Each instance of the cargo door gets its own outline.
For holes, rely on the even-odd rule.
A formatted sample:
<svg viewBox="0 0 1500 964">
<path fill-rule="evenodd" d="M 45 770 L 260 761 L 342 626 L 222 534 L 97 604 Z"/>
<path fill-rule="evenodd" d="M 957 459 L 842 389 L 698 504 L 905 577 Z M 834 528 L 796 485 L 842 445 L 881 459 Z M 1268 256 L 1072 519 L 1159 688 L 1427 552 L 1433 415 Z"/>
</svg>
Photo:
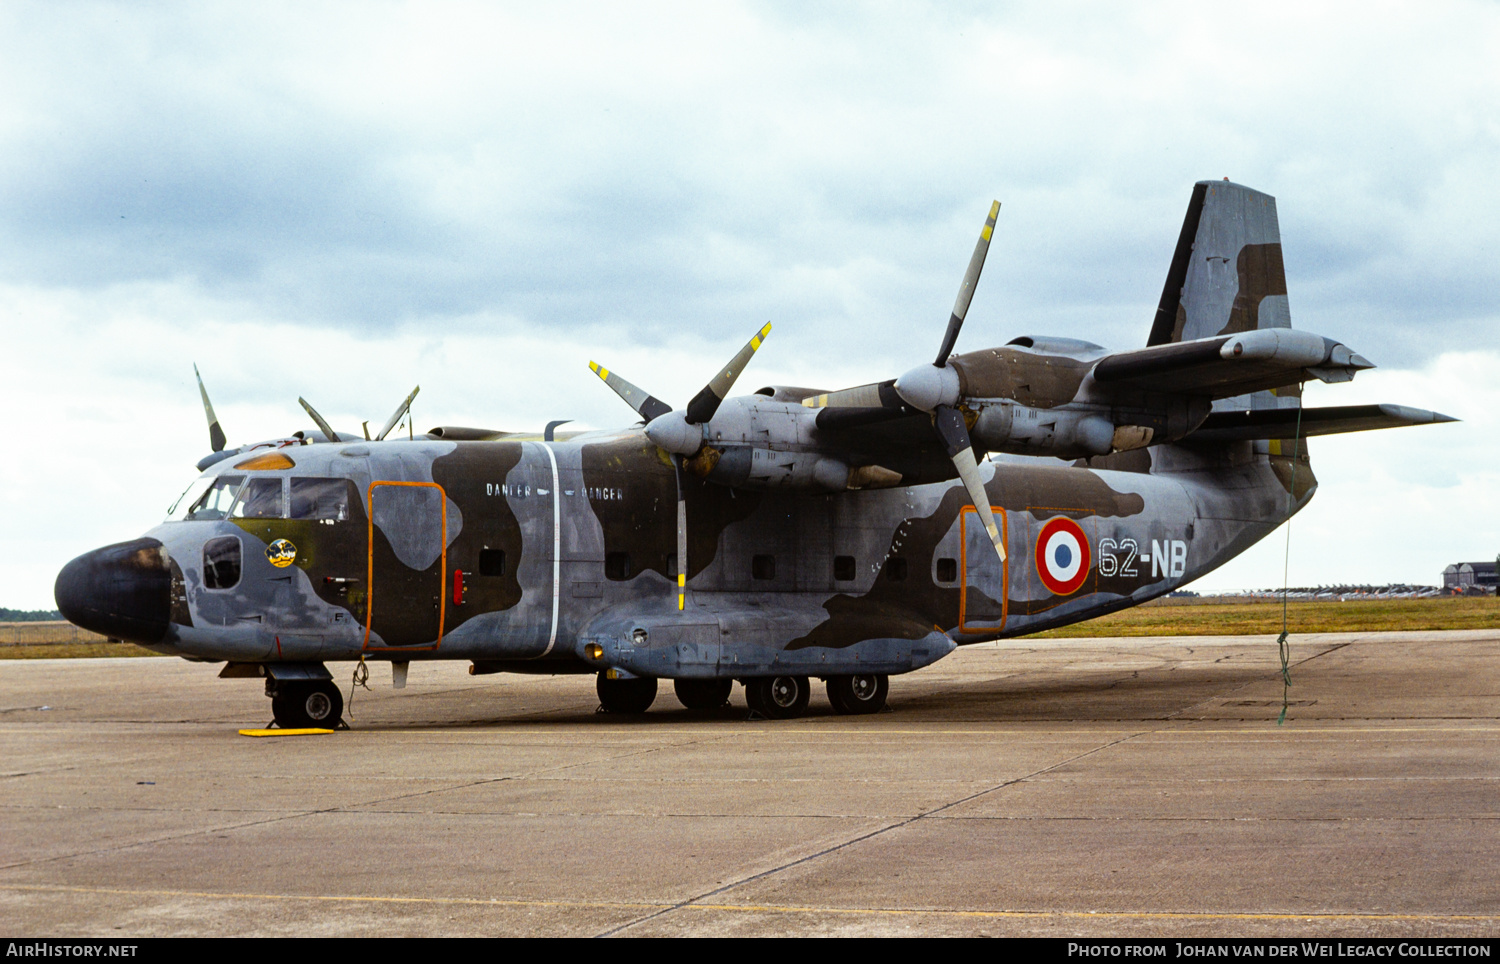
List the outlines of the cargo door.
<svg viewBox="0 0 1500 964">
<path fill-rule="evenodd" d="M 1007 617 L 1008 577 L 1008 563 L 1002 564 L 976 509 L 971 504 L 960 512 L 962 585 L 960 601 L 959 632 L 994 632 L 1003 628 Z M 993 513 L 1010 557 L 1015 555 L 1008 538 L 1008 519 L 1003 509 L 992 506 Z"/>
<path fill-rule="evenodd" d="M 369 495 L 366 649 L 413 647 L 435 649 L 442 638 L 445 616 L 447 501 L 443 488 L 435 483 L 379 481 L 370 484 Z"/>
</svg>

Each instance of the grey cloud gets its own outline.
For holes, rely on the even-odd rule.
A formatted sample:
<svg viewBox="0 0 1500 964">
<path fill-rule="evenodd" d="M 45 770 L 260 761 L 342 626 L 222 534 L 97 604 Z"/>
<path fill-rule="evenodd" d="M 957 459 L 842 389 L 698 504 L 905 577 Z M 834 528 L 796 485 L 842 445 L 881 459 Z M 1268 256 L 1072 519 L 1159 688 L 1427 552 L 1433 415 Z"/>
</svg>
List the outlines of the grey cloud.
<svg viewBox="0 0 1500 964">
<path fill-rule="evenodd" d="M 236 23 L 206 14 L 182 20 L 116 7 L 70 31 L 38 10 L 5 26 L 11 49 L 24 28 L 42 52 L 9 69 L 28 92 L 30 122 L 0 135 L 0 279 L 82 289 L 133 281 L 186 279 L 208 293 L 308 325 L 380 330 L 406 325 L 464 327 L 504 316 L 540 329 L 628 328 L 649 344 L 685 328 L 726 339 L 766 319 L 793 321 L 790 346 L 905 356 L 937 338 L 989 196 L 1005 201 L 996 249 L 964 339 L 1049 330 L 1125 347 L 1145 338 L 1192 181 L 1225 173 L 1280 197 L 1295 324 L 1324 318 L 1358 325 L 1358 332 L 1325 332 L 1406 364 L 1440 351 L 1433 322 L 1494 346 L 1495 268 L 1477 254 L 1454 258 L 1424 242 L 1452 207 L 1424 186 L 1458 149 L 1475 164 L 1500 157 L 1492 138 L 1420 143 L 1409 108 L 1368 103 L 1353 122 L 1315 96 L 1328 75 L 1309 66 L 1307 102 L 1291 101 L 1285 84 L 1248 82 L 1228 96 L 1191 87 L 1195 68 L 1128 50 L 1151 32 L 1128 16 L 1092 26 L 1071 50 L 1067 21 L 972 11 L 924 22 L 922 12 L 811 19 L 778 6 L 737 10 L 759 46 L 721 76 L 699 64 L 673 82 L 630 89 L 608 73 L 563 57 L 549 72 L 478 91 L 471 102 L 434 104 L 433 118 L 367 103 L 357 110 L 309 91 L 297 65 L 320 52 L 306 37 L 279 42 L 260 26 L 239 51 L 226 35 Z M 1030 79 L 1007 60 L 972 67 L 997 49 L 1058 56 L 1055 76 Z M 1472 251 L 1484 251 L 1496 229 L 1474 222 L 1453 225 Z M 1354 84 L 1377 68 L 1368 57 L 1351 60 Z M 1158 37 L 1164 51 L 1191 50 L 1190 39 Z M 104 14 L 128 21 L 121 43 Z"/>
</svg>

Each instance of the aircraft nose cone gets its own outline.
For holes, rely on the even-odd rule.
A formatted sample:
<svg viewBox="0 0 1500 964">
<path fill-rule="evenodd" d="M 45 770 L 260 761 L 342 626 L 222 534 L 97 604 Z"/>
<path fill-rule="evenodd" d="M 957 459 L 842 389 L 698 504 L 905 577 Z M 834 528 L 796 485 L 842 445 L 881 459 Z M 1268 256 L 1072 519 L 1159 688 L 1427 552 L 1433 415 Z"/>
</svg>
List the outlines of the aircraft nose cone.
<svg viewBox="0 0 1500 964">
<path fill-rule="evenodd" d="M 154 538 L 143 538 L 93 550 L 69 562 L 58 575 L 54 589 L 54 597 L 59 610 L 66 619 L 83 628 L 109 637 L 149 644 L 161 642 L 167 634 L 170 622 L 171 576 L 163 544 Z"/>
</svg>

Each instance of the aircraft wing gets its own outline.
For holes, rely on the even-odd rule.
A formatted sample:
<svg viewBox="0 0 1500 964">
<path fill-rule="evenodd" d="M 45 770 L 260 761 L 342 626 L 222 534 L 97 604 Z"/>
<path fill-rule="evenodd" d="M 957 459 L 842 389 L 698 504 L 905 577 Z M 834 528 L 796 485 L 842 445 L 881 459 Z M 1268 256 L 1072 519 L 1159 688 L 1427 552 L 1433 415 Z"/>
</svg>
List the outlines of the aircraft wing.
<svg viewBox="0 0 1500 964">
<path fill-rule="evenodd" d="M 1350 381 L 1356 372 L 1376 366 L 1338 342 L 1308 332 L 1285 328 L 1267 328 L 1115 353 L 1099 361 L 1092 371 L 1095 382 L 1103 386 L 1157 392 L 1225 398 L 1317 379 L 1327 382 Z"/>
<path fill-rule="evenodd" d="M 1267 409 L 1213 413 L 1187 437 L 1187 441 L 1225 441 L 1304 437 L 1457 421 L 1457 419 L 1439 413 L 1393 404 L 1373 404 L 1302 409 L 1300 413 L 1300 433 L 1298 429 L 1299 411 L 1295 408 Z"/>
</svg>

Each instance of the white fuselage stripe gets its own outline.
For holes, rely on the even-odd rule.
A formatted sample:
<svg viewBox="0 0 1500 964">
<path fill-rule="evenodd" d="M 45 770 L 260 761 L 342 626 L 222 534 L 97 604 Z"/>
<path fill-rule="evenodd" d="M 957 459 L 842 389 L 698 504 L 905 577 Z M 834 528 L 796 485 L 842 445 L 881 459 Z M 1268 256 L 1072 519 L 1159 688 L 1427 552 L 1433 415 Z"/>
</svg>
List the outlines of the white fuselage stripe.
<svg viewBox="0 0 1500 964">
<path fill-rule="evenodd" d="M 551 623 L 549 638 L 546 648 L 538 658 L 546 657 L 553 650 L 557 637 L 560 595 L 560 544 L 561 540 L 560 519 L 560 477 L 555 455 L 550 445 L 543 443 L 542 447 L 549 457 L 552 477 L 553 527 Z"/>
</svg>

